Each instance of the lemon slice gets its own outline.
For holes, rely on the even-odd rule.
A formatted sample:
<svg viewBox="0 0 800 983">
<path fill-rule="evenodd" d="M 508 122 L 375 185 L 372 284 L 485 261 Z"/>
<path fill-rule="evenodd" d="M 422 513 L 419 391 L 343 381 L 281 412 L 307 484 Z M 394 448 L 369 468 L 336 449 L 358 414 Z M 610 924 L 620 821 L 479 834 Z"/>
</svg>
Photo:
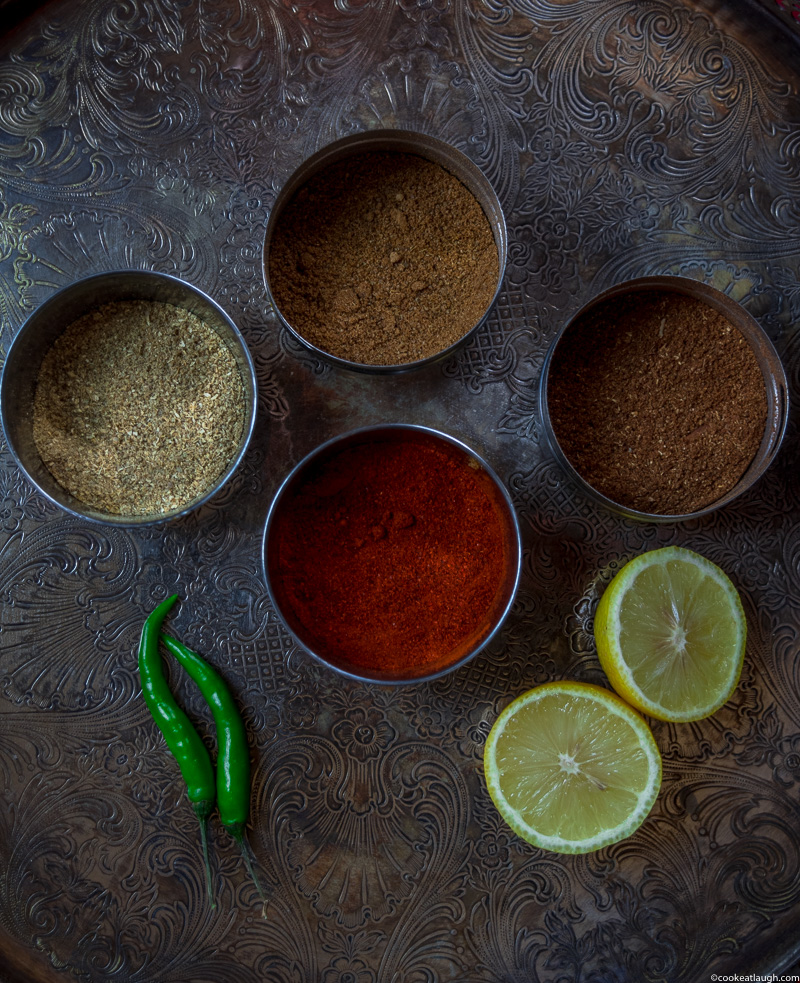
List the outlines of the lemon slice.
<svg viewBox="0 0 800 983">
<path fill-rule="evenodd" d="M 724 572 L 704 557 L 677 546 L 647 552 L 627 563 L 615 576 L 602 597 L 595 616 L 594 631 L 600 661 L 615 691 L 634 707 L 655 718 L 679 722 L 696 721 L 711 715 L 729 699 L 740 678 L 746 639 L 746 620 L 738 593 Z"/>
<path fill-rule="evenodd" d="M 587 853 L 631 835 L 648 815 L 661 784 L 661 757 L 647 723 L 616 695 L 597 686 L 575 682 L 553 682 L 532 689 L 508 705 L 496 720 L 485 745 L 484 762 L 488 791 L 503 818 L 520 837 L 539 847 L 559 853 Z"/>
</svg>

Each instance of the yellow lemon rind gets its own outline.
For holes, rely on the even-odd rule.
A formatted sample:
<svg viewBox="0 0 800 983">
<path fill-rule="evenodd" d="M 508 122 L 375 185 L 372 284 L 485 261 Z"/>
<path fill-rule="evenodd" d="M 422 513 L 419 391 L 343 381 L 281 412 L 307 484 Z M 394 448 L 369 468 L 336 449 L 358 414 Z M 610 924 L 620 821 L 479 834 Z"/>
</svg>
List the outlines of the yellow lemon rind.
<svg viewBox="0 0 800 983">
<path fill-rule="evenodd" d="M 629 837 L 640 827 L 651 810 L 659 792 L 662 778 L 662 758 L 647 722 L 630 706 L 609 690 L 587 683 L 568 681 L 543 684 L 519 696 L 501 712 L 488 736 L 484 751 L 484 768 L 487 786 L 491 798 L 503 818 L 513 831 L 524 840 L 542 849 L 561 854 L 585 854 L 613 844 Z M 495 757 L 497 745 L 509 720 L 526 704 L 534 702 L 554 690 L 573 697 L 582 695 L 589 696 L 626 721 L 637 735 L 648 762 L 648 783 L 639 793 L 636 807 L 625 821 L 592 837 L 579 840 L 571 840 L 541 833 L 525 822 L 505 798 L 499 781 Z"/>
<path fill-rule="evenodd" d="M 682 723 L 699 721 L 712 715 L 728 701 L 737 687 L 741 675 L 746 645 L 746 618 L 738 592 L 724 571 L 703 556 L 685 548 L 673 546 L 647 552 L 628 562 L 614 577 L 602 596 L 595 613 L 594 632 L 599 661 L 613 688 L 623 699 L 640 712 L 659 720 Z M 641 571 L 657 562 L 670 559 L 679 559 L 693 563 L 719 584 L 730 600 L 736 615 L 738 633 L 736 653 L 731 662 L 731 671 L 726 685 L 712 701 L 700 707 L 691 707 L 682 712 L 668 710 L 645 695 L 635 681 L 626 664 L 617 641 L 619 634 L 619 611 L 625 594 Z"/>
</svg>

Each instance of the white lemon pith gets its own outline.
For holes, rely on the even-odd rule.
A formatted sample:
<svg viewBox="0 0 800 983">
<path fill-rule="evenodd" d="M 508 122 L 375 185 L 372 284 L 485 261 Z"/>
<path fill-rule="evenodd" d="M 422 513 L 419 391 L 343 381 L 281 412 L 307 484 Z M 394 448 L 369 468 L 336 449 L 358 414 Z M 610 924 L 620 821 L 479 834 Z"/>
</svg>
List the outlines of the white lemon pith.
<svg viewBox="0 0 800 983">
<path fill-rule="evenodd" d="M 602 597 L 595 616 L 594 630 L 599 659 L 615 691 L 634 707 L 655 718 L 679 722 L 697 721 L 712 714 L 730 698 L 740 678 L 746 639 L 746 621 L 738 593 L 723 571 L 704 557 L 681 547 L 669 547 L 645 553 L 626 564 L 612 581 Z"/>
<path fill-rule="evenodd" d="M 520 696 L 500 714 L 487 740 L 484 757 L 487 788 L 501 815 L 518 835 L 539 847 L 561 853 L 585 853 L 621 840 L 634 832 L 646 817 L 656 798 L 661 782 L 661 756 L 645 720 L 608 690 L 584 683 L 563 682 L 544 684 Z"/>
</svg>

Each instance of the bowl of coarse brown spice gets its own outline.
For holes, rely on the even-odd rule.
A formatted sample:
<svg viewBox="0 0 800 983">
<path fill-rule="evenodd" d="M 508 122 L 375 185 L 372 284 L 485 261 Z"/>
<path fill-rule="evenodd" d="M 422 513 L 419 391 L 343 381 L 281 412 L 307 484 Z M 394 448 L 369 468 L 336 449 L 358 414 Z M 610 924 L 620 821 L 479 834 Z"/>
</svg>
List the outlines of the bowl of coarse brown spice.
<svg viewBox="0 0 800 983">
<path fill-rule="evenodd" d="M 281 321 L 297 339 L 323 359 L 349 369 L 387 374 L 417 368 L 448 356 L 466 342 L 484 321 L 499 292 L 506 260 L 507 234 L 501 206 L 492 185 L 477 166 L 452 145 L 419 132 L 380 130 L 349 136 L 324 147 L 298 167 L 279 194 L 268 220 L 264 250 L 264 279 L 269 298 Z"/>
<path fill-rule="evenodd" d="M 23 324 L 9 349 L 0 384 L 0 414 L 7 443 L 19 466 L 41 493 L 69 512 L 92 521 L 135 527 L 174 518 L 204 503 L 230 478 L 245 453 L 255 422 L 256 384 L 253 362 L 240 332 L 221 308 L 200 290 L 174 277 L 149 271 L 123 270 L 90 276 L 63 288 L 42 304 Z"/>
<path fill-rule="evenodd" d="M 788 419 L 788 384 L 779 356 L 758 322 L 735 300 L 707 284 L 678 276 L 652 276 L 629 281 L 606 290 L 581 309 L 562 330 L 546 356 L 539 387 L 539 408 L 546 440 L 557 461 L 592 500 L 629 517 L 651 521 L 680 521 L 702 516 L 731 502 L 752 486 L 776 457 Z"/>
</svg>

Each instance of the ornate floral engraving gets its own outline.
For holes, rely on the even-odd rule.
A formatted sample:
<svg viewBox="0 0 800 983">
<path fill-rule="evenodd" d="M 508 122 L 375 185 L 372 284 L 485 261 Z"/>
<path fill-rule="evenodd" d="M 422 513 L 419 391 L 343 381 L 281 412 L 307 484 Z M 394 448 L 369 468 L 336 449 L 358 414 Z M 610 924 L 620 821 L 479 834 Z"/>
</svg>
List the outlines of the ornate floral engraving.
<svg viewBox="0 0 800 983">
<path fill-rule="evenodd" d="M 734 4 L 720 0 L 293 0 L 127 0 L 111 5 L 52 0 L 0 40 L 0 359 L 26 315 L 57 288 L 88 273 L 122 267 L 158 269 L 188 279 L 220 301 L 243 331 L 256 362 L 260 407 L 252 444 L 236 476 L 206 506 L 176 523 L 136 531 L 80 524 L 35 494 L 0 443 L 0 976 L 58 979 L 212 983 L 439 983 L 702 983 L 712 975 L 785 968 L 797 936 L 800 757 L 800 487 L 795 467 L 800 433 L 793 411 L 783 452 L 756 488 L 723 511 L 682 526 L 638 525 L 595 508 L 574 489 L 541 444 L 536 392 L 546 349 L 568 317 L 600 289 L 631 276 L 666 272 L 705 280 L 742 302 L 770 333 L 785 363 L 793 401 L 800 397 L 800 79 L 793 3 Z M 522 528 L 524 571 L 512 612 L 493 643 L 463 669 L 428 684 L 390 689 L 340 679 L 300 649 L 274 612 L 262 577 L 261 537 L 270 499 L 293 464 L 327 436 L 371 422 L 398 419 L 439 427 L 480 448 L 509 487 Z M 265 225 L 279 189 L 303 157 L 338 136 L 385 125 L 437 134 L 470 155 L 498 190 L 509 229 L 509 261 L 498 303 L 471 343 L 448 362 L 411 376 L 379 379 L 328 369 L 282 330 L 265 297 L 261 264 Z M 634 838 L 585 857 L 562 857 L 533 849 L 504 826 L 486 791 L 481 761 L 488 730 L 502 707 L 526 688 L 551 679 L 578 678 L 604 684 L 591 633 L 597 601 L 616 570 L 639 551 L 675 543 L 694 548 L 725 568 L 742 594 L 750 631 L 741 685 L 720 713 L 695 725 L 652 724 L 664 758 L 664 784 L 655 808 Z M 206 898 L 199 833 L 178 769 L 140 699 L 135 647 L 145 614 L 171 592 L 180 595 L 169 628 L 218 667 L 243 709 L 254 763 L 250 839 L 268 898 L 266 916 L 233 840 L 213 818 L 210 833 L 215 911 Z M 208 708 L 184 672 L 164 657 L 170 683 L 211 749 L 217 740 Z"/>
</svg>

